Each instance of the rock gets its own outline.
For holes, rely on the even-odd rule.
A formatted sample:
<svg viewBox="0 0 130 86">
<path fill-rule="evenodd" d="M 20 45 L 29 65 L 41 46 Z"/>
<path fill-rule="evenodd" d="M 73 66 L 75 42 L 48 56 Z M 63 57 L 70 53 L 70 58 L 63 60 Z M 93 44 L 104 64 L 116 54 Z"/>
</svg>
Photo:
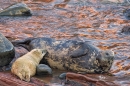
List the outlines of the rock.
<svg viewBox="0 0 130 86">
<path fill-rule="evenodd" d="M 47 65 L 43 64 L 39 64 L 37 67 L 36 72 L 37 70 L 37 75 L 43 75 L 48 74 L 52 74 L 52 69 Z"/>
<path fill-rule="evenodd" d="M 29 52 L 29 50 L 28 52 L 25 48 L 21 47 L 14 47 L 15 51 L 15 57 L 13 59 L 10 63 L 11 66 L 15 61 L 15 60 Z"/>
<path fill-rule="evenodd" d="M 32 15 L 31 11 L 27 6 L 26 4 L 22 3 L 18 3 L 13 5 L 12 5 L 8 7 L 0 12 L 0 16 L 31 16 Z"/>
<path fill-rule="evenodd" d="M 14 47 L 10 41 L 0 33 L 0 66 L 5 66 L 9 64 L 11 62 L 15 55 Z"/>
<path fill-rule="evenodd" d="M 128 35 L 130 34 L 130 26 L 124 26 L 121 31 L 121 33 Z"/>
<path fill-rule="evenodd" d="M 66 79 L 66 73 L 63 73 L 59 75 L 59 78 L 62 79 Z"/>
<path fill-rule="evenodd" d="M 45 83 L 38 79 L 33 77 L 31 78 L 31 82 L 27 82 L 23 81 L 18 78 L 16 77 L 18 76 L 14 76 L 14 75 L 10 73 L 6 73 L 0 72 L 0 86 L 45 86 Z"/>
<path fill-rule="evenodd" d="M 102 2 L 107 2 L 118 3 L 123 3 L 125 1 L 123 0 L 102 0 Z"/>
<path fill-rule="evenodd" d="M 68 72 L 67 74 L 66 72 L 66 79 L 67 83 L 65 83 L 65 86 L 68 84 L 73 84 L 73 86 L 120 86 L 118 83 L 114 82 L 113 78 L 111 77 L 113 76 L 109 76 L 104 74 L 105 75 L 101 74 L 103 75 L 95 74 L 87 74 L 83 75 L 83 74 L 72 73 Z"/>
<path fill-rule="evenodd" d="M 126 9 L 125 11 L 124 9 L 123 15 L 124 15 L 126 19 L 130 20 L 130 9 Z"/>
</svg>

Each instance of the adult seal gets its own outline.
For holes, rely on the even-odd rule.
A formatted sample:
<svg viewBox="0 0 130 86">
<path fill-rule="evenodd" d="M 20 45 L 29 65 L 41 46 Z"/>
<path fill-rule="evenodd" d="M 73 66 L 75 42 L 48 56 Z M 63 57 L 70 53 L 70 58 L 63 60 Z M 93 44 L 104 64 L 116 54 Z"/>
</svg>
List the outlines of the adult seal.
<svg viewBox="0 0 130 86">
<path fill-rule="evenodd" d="M 46 49 L 48 53 L 48 54 L 44 56 L 44 61 L 48 61 L 46 62 L 51 66 L 49 67 L 56 68 L 62 70 L 69 70 L 74 72 L 89 73 L 105 73 L 109 71 L 112 65 L 114 57 L 114 55 L 113 51 L 110 50 L 102 51 L 92 45 L 88 44 L 87 42 L 83 42 L 72 40 L 64 40 L 64 41 L 52 39 L 53 38 L 47 38 L 43 37 L 41 38 L 30 38 L 20 41 L 13 41 L 14 46 L 22 46 L 29 50 L 31 50 L 35 48 Z"/>
</svg>

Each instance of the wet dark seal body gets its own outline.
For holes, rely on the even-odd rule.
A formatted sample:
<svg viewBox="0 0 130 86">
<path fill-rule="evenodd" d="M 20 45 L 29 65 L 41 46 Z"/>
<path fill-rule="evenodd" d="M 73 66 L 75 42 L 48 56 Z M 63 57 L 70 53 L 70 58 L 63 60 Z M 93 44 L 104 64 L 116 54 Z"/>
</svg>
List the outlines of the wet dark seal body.
<svg viewBox="0 0 130 86">
<path fill-rule="evenodd" d="M 94 73 L 104 73 L 109 71 L 113 62 L 114 57 L 114 53 L 111 51 L 100 51 L 95 47 L 85 42 L 80 42 L 72 40 L 60 41 L 49 38 L 46 38 L 42 37 L 44 38 L 27 39 L 23 41 L 11 42 L 15 45 L 20 45 L 25 47 L 30 50 L 34 49 L 35 48 L 40 48 L 45 49 L 49 52 L 48 53 L 44 58 L 48 63 L 51 67 L 63 70 L 70 70 L 76 72 Z"/>
</svg>

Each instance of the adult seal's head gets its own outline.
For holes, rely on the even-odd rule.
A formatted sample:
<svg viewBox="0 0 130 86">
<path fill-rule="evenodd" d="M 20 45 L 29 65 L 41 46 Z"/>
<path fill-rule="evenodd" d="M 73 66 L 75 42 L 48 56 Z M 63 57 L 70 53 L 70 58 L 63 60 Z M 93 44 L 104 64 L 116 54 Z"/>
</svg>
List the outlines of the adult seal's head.
<svg viewBox="0 0 130 86">
<path fill-rule="evenodd" d="M 114 58 L 114 52 L 110 50 L 106 50 L 104 51 L 100 51 L 100 55 L 102 55 L 98 58 L 96 58 L 97 62 L 98 62 L 97 65 L 100 64 L 99 67 L 100 70 L 95 70 L 95 73 L 100 73 L 109 71 L 112 65 Z M 104 71 L 99 71 L 102 70 Z"/>
</svg>

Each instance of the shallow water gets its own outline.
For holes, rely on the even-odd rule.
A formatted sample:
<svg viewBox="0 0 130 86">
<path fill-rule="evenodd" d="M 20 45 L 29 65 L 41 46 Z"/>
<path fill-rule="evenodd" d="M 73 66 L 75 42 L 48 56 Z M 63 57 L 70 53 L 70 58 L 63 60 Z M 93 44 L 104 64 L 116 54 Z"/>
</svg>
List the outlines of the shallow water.
<svg viewBox="0 0 130 86">
<path fill-rule="evenodd" d="M 130 4 L 129 6 L 122 6 L 124 5 L 110 3 L 110 4 L 103 3 L 99 2 L 103 0 L 49 0 L 21 0 L 25 3 L 30 7 L 33 13 L 33 16 L 29 17 L 0 17 L 0 32 L 4 34 L 9 40 L 24 39 L 30 37 L 50 37 L 63 40 L 68 39 L 87 41 L 103 50 L 109 49 L 113 50 L 116 54 L 116 58 L 115 59 L 112 67 L 110 71 L 112 73 L 116 76 L 112 76 L 114 77 L 118 77 L 119 78 L 114 81 L 123 85 L 128 85 L 130 80 L 128 79 L 130 74 L 130 34 L 125 34 L 121 33 L 122 27 L 130 25 L 130 20 L 127 20 L 123 15 L 123 11 L 128 8 L 130 8 Z M 3 9 L 17 2 L 19 2 L 19 0 L 0 0 L 0 9 Z M 46 79 L 45 77 L 47 83 L 51 82 L 52 79 L 57 79 L 55 78 L 49 77 Z M 60 71 L 59 74 L 61 73 Z"/>
<path fill-rule="evenodd" d="M 51 75 L 43 75 L 41 76 L 35 75 L 35 77 L 40 79 L 44 81 L 42 82 L 44 82 L 50 86 L 53 85 L 51 86 L 55 85 L 53 86 L 59 86 L 57 85 L 61 86 L 62 85 L 62 81 L 59 79 L 59 75 L 62 73 L 68 72 L 66 71 L 65 71 L 53 69 L 53 74 Z"/>
</svg>

